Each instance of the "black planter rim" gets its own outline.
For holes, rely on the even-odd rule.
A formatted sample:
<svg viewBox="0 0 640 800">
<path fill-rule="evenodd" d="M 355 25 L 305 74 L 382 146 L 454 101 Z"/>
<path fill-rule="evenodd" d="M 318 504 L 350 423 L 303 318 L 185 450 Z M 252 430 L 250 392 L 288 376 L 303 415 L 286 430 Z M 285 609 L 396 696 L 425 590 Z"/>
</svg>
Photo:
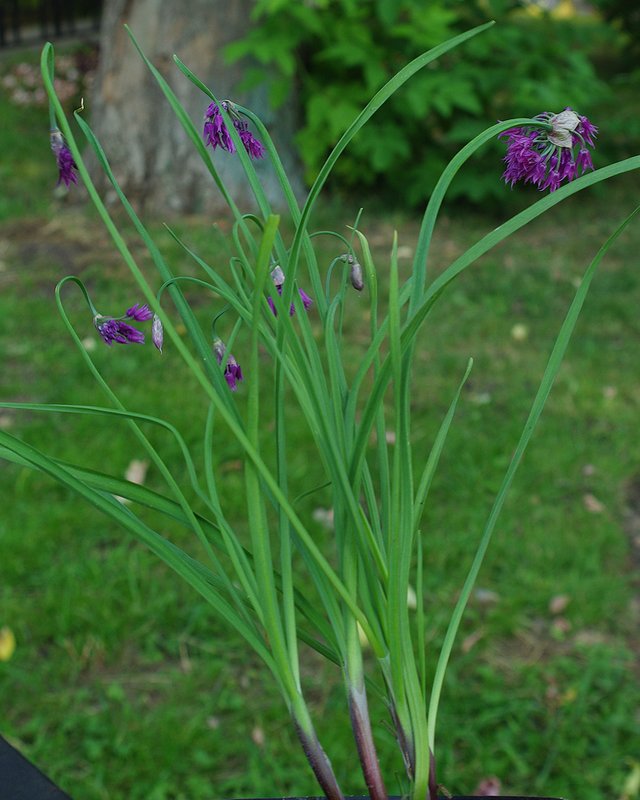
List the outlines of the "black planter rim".
<svg viewBox="0 0 640 800">
<path fill-rule="evenodd" d="M 495 796 L 496 800 L 563 800 L 563 798 L 553 798 L 544 796 L 532 795 L 499 795 Z M 326 800 L 325 796 L 307 796 L 285 797 L 279 795 L 266 798 L 238 798 L 234 800 Z M 440 797 L 440 800 L 483 800 L 487 796 L 475 795 L 452 795 L 450 798 Z M 345 796 L 344 800 L 370 800 L 369 796 Z M 403 800 L 402 796 L 390 796 L 387 800 Z"/>
</svg>

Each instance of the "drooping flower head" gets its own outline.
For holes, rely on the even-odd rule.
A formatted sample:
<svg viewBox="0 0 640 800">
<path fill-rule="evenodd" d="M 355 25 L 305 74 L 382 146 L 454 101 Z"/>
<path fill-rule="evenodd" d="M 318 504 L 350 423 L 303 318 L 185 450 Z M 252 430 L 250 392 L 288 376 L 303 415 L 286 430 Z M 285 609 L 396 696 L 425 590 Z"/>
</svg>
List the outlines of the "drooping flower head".
<svg viewBox="0 0 640 800">
<path fill-rule="evenodd" d="M 56 158 L 59 174 L 57 185 L 63 182 L 68 188 L 71 183 L 77 184 L 77 166 L 69 149 L 65 142 L 61 132 L 57 128 L 50 131 L 50 138 L 51 148 Z"/>
<path fill-rule="evenodd" d="M 270 275 L 278 293 L 281 297 L 285 278 L 284 272 L 281 267 L 278 265 L 271 271 Z M 312 298 L 307 295 L 302 289 L 298 289 L 299 295 L 303 303 L 304 309 L 307 310 L 312 306 L 313 302 Z M 277 310 L 274 302 L 271 296 L 268 296 L 267 300 L 270 308 L 275 317 L 277 315 Z M 292 316 L 295 314 L 295 307 L 292 302 L 289 309 L 289 315 Z"/>
<path fill-rule="evenodd" d="M 528 126 L 509 129 L 499 135 L 508 139 L 507 153 L 504 159 L 507 166 L 502 178 L 512 186 L 519 181 L 535 184 L 540 190 L 555 191 L 562 183 L 571 181 L 587 170 L 594 168 L 589 148 L 594 148 L 597 129 L 586 117 L 577 114 L 568 107 L 560 113 L 544 112 L 533 118 L 545 123 L 544 127 Z"/>
<path fill-rule="evenodd" d="M 115 342 L 120 344 L 139 343 L 144 343 L 144 334 L 139 330 L 117 318 L 107 317 L 97 314 L 94 318 L 94 325 L 105 343 L 110 346 Z"/>
<path fill-rule="evenodd" d="M 214 151 L 218 146 L 230 153 L 234 153 L 236 148 L 218 105 L 212 102 L 208 107 L 205 114 L 204 133 L 205 145 L 211 145 Z M 248 154 L 254 159 L 262 158 L 265 152 L 264 147 L 253 135 L 248 128 L 248 123 L 241 117 L 233 103 L 229 101 L 222 101 L 221 106 L 229 115 Z"/>
<path fill-rule="evenodd" d="M 244 377 L 240 366 L 232 354 L 229 354 L 225 365 L 224 374 L 225 379 L 231 391 L 237 391 L 237 382 L 243 381 Z M 222 364 L 226 354 L 226 346 L 220 338 L 216 337 L 213 342 L 213 351 L 218 364 Z"/>
<path fill-rule="evenodd" d="M 114 317 L 98 314 L 94 315 L 94 325 L 104 342 L 110 346 L 115 342 L 120 344 L 139 343 L 144 343 L 144 335 L 141 331 L 127 323 L 125 319 L 132 319 L 138 321 L 147 321 L 154 316 L 148 307 L 137 303 L 127 309 L 121 317 Z"/>
</svg>

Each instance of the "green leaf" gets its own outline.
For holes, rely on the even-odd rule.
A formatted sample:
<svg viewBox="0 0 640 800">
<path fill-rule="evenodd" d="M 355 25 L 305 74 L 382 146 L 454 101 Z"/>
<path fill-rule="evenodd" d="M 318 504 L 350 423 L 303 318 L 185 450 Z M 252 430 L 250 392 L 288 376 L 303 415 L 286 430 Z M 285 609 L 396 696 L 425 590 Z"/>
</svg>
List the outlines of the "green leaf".
<svg viewBox="0 0 640 800">
<path fill-rule="evenodd" d="M 428 715 L 429 725 L 429 746 L 435 753 L 435 730 L 437 713 L 447 665 L 459 626 L 497 522 L 516 473 L 541 415 L 562 362 L 596 270 L 601 261 L 619 236 L 640 212 L 639 205 L 604 243 L 586 270 L 558 334 L 529 414 L 493 505 L 483 532 L 474 558 L 449 623 L 434 676 Z"/>
</svg>

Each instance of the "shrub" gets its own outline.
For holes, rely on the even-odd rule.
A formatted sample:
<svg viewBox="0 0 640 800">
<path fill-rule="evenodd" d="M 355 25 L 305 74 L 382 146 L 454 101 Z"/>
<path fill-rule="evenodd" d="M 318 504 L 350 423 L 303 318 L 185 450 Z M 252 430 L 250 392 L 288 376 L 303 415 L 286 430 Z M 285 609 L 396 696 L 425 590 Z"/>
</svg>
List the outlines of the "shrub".
<svg viewBox="0 0 640 800">
<path fill-rule="evenodd" d="M 296 97 L 302 115 L 297 142 L 309 182 L 315 177 L 329 150 L 366 101 L 402 65 L 433 44 L 492 17 L 502 22 L 488 34 L 445 56 L 400 91 L 382 112 L 372 119 L 367 131 L 353 141 L 335 172 L 341 188 L 360 191 L 375 188 L 381 197 L 411 208 L 423 204 L 442 169 L 459 147 L 485 128 L 487 120 L 539 113 L 542 109 L 559 112 L 569 104 L 596 119 L 595 108 L 606 99 L 608 88 L 597 75 L 589 54 L 617 41 L 617 34 L 595 15 L 558 19 L 531 6 L 500 0 L 436 0 L 427 4 L 417 0 L 318 0 L 313 3 L 291 3 L 280 0 L 258 0 L 254 10 L 255 25 L 243 39 L 227 48 L 232 60 L 250 54 L 261 66 L 249 73 L 248 83 L 262 82 L 268 67 L 272 103 L 277 106 Z M 496 152 L 489 149 L 467 166 L 451 187 L 450 197 L 484 204 L 501 202 L 507 196 L 496 176 Z"/>
</svg>

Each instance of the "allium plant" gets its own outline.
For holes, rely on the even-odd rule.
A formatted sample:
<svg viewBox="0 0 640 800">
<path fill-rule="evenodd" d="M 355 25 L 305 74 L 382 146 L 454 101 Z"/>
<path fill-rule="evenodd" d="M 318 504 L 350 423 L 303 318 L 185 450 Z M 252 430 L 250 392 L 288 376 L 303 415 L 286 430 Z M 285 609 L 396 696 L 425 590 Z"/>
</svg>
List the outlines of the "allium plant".
<svg viewBox="0 0 640 800">
<path fill-rule="evenodd" d="M 593 258 L 562 323 L 530 411 L 478 542 L 437 659 L 425 647 L 428 616 L 423 605 L 423 572 L 430 567 L 421 524 L 433 477 L 472 364 L 460 365 L 460 380 L 427 456 L 413 452 L 410 397 L 417 335 L 454 279 L 494 246 L 568 197 L 599 182 L 640 167 L 640 155 L 591 172 L 595 127 L 572 109 L 496 123 L 464 146 L 444 171 L 426 205 L 410 277 L 400 282 L 397 238 L 389 243 L 389 263 L 375 265 L 365 236 L 356 223 L 348 234 L 334 233 L 336 256 L 328 266 L 318 259 L 308 224 L 318 195 L 344 149 L 365 124 L 412 75 L 448 51 L 484 31 L 491 22 L 453 38 L 413 60 L 384 85 L 341 136 L 300 208 L 266 128 L 250 110 L 218 99 L 176 56 L 177 69 L 206 97 L 206 125 L 191 120 L 164 78 L 131 38 L 212 177 L 229 204 L 237 250 L 227 264 L 217 253 L 196 253 L 175 237 L 200 271 L 200 277 L 175 274 L 119 186 L 103 148 L 79 112 L 74 115 L 78 130 L 97 157 L 158 271 L 157 285 L 144 276 L 91 181 L 78 142 L 53 88 L 53 47 L 46 44 L 42 56 L 43 77 L 55 120 L 69 152 L 64 164 L 73 164 L 137 286 L 137 301 L 120 318 L 99 315 L 79 277 L 66 276 L 55 289 L 58 307 L 78 350 L 109 400 L 105 407 L 2 403 L 39 412 L 94 414 L 125 418 L 167 485 L 164 495 L 110 475 L 63 463 L 5 431 L 0 431 L 1 456 L 46 473 L 80 495 L 145 544 L 189 583 L 253 648 L 275 680 L 305 754 L 326 798 L 343 798 L 329 756 L 317 737 L 301 671 L 302 642 L 341 670 L 355 746 L 370 798 L 386 800 L 387 785 L 379 767 L 367 698 L 370 685 L 384 695 L 407 774 L 407 795 L 415 800 L 437 797 L 436 720 L 453 641 L 508 492 L 547 399 L 598 263 L 639 209 L 624 221 Z M 71 285 L 80 290 L 88 303 L 87 328 L 93 321 L 106 344 L 141 342 L 144 334 L 129 322 L 151 322 L 151 339 L 157 350 L 138 351 L 141 363 L 171 346 L 192 372 L 210 409 L 202 435 L 203 463 L 197 462 L 177 429 L 160 418 L 128 410 L 97 369 L 64 311 L 63 292 Z M 430 242 L 444 196 L 455 174 L 479 148 L 501 134 L 508 138 L 507 181 L 527 180 L 552 191 L 478 241 L 433 278 L 427 272 Z M 292 498 L 287 424 L 294 415 L 304 419 L 313 438 L 311 457 L 323 468 L 334 517 L 335 539 L 325 553 Z M 225 513 L 225 488 L 215 462 L 217 425 L 227 425 L 244 454 L 247 536 L 237 531 Z M 343 355 L 343 310 L 357 290 L 369 303 L 361 322 L 369 337 L 357 364 L 346 364 Z M 251 160 L 263 153 L 281 184 L 293 230 L 290 239 L 281 232 Z M 219 158 L 239 158 L 255 198 L 257 212 L 241 213 L 215 167 Z M 141 426 L 142 421 L 164 427 L 178 440 L 190 486 L 184 487 L 180 464 L 174 473 Z M 213 336 L 203 329 L 181 290 L 184 284 L 198 287 L 210 296 Z M 204 558 L 198 560 L 166 538 L 167 525 L 178 520 L 200 543 Z M 265 419 L 274 424 L 275 457 L 262 444 Z M 365 670 L 361 640 L 364 633 L 376 658 L 372 668 Z M 377 275 L 388 274 L 390 295 L 379 305 Z M 155 529 L 144 520 L 145 507 L 167 522 Z M 410 616 L 406 598 L 411 585 L 416 587 L 417 611 Z M 186 497 L 188 489 L 204 512 L 195 512 Z M 172 298 L 172 314 L 162 305 L 165 290 Z M 175 313 L 186 332 L 186 340 L 176 331 Z M 393 446 L 384 434 L 390 427 L 397 433 Z M 223 340 L 215 330 L 229 324 Z"/>
</svg>

